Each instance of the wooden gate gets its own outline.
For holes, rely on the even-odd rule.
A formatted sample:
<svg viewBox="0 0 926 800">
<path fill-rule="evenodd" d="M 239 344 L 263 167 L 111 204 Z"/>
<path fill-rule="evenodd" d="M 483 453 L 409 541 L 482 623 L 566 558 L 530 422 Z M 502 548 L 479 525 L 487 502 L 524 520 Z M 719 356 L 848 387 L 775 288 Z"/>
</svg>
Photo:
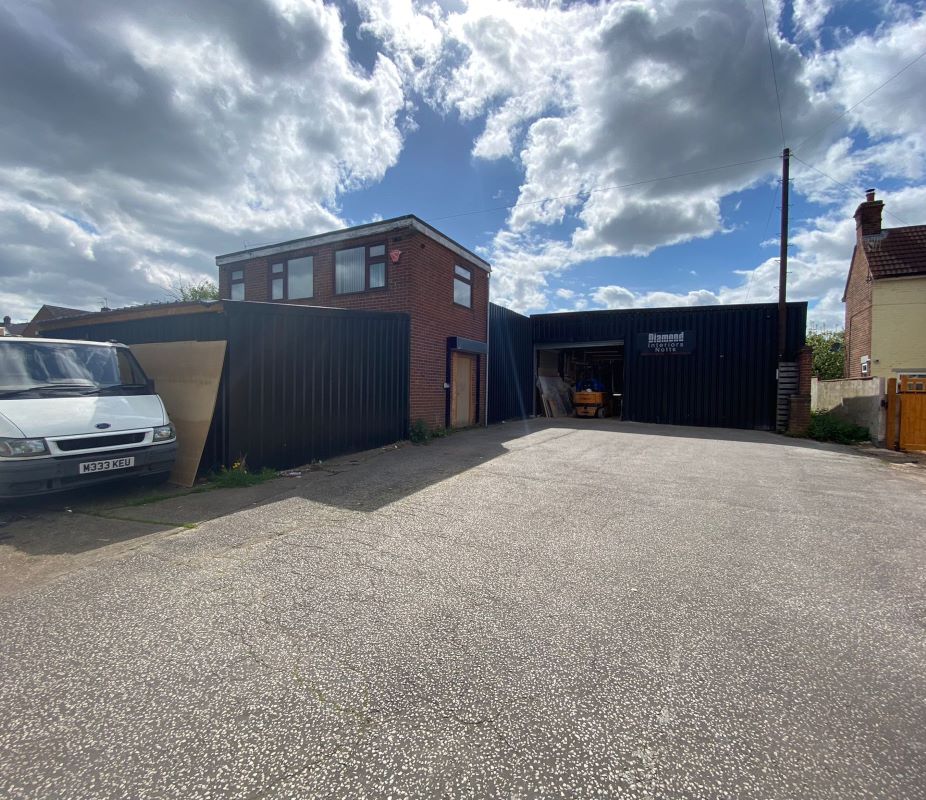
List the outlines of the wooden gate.
<svg viewBox="0 0 926 800">
<path fill-rule="evenodd" d="M 901 376 L 898 386 L 895 378 L 888 381 L 888 447 L 892 448 L 894 441 L 894 432 L 897 428 L 897 419 L 899 415 L 899 450 L 926 450 L 926 377 Z"/>
</svg>

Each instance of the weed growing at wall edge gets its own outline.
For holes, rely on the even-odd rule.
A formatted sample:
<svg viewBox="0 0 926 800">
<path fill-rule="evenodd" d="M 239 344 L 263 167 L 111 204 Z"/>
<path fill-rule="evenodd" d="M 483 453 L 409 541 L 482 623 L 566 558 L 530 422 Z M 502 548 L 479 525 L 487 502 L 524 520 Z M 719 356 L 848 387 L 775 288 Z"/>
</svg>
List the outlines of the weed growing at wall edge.
<svg viewBox="0 0 926 800">
<path fill-rule="evenodd" d="M 265 468 L 257 472 L 249 472 L 243 458 L 234 463 L 230 469 L 224 468 L 211 476 L 209 481 L 211 485 L 217 488 L 238 488 L 256 485 L 278 477 L 278 473 L 273 469 Z"/>
<path fill-rule="evenodd" d="M 411 425 L 409 433 L 409 440 L 415 444 L 425 444 L 430 440 L 434 438 L 442 438 L 448 436 L 451 430 L 441 427 L 437 427 L 431 428 L 423 419 L 418 419 Z"/>
<path fill-rule="evenodd" d="M 846 421 L 835 416 L 829 412 L 812 412 L 810 424 L 807 432 L 807 436 L 818 441 L 833 442 L 843 444 L 853 444 L 869 440 L 870 436 L 868 429 Z"/>
</svg>

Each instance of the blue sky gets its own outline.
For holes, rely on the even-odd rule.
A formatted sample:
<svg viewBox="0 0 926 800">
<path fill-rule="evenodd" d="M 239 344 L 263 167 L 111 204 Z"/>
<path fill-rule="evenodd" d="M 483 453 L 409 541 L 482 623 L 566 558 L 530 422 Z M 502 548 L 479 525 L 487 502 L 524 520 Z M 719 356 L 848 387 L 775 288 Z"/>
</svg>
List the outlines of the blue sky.
<svg viewBox="0 0 926 800">
<path fill-rule="evenodd" d="M 762 0 L 629 0 L 607 3 L 466 0 L 439 3 L 404 0 L 258 0 L 243 4 L 87 0 L 77 12 L 71 3 L 13 1 L 0 12 L 0 93 L 7 114 L 0 136 L 0 307 L 15 318 L 27 319 L 42 302 L 89 307 L 161 300 L 176 281 L 214 277 L 217 253 L 410 212 L 424 218 L 494 264 L 493 298 L 520 311 L 764 301 L 777 297 L 780 153 L 784 143 L 793 148 L 789 297 L 809 301 L 814 325 L 839 326 L 842 319 L 841 293 L 854 239 L 852 212 L 870 185 L 886 203 L 888 226 L 926 223 L 926 57 L 924 2 L 896 0 L 765 0 L 766 28 Z"/>
</svg>

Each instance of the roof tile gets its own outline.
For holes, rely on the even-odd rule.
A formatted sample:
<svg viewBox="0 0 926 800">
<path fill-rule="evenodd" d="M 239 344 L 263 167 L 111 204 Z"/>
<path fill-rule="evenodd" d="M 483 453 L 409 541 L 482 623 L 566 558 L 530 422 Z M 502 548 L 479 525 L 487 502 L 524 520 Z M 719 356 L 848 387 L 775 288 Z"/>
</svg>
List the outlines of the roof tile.
<svg viewBox="0 0 926 800">
<path fill-rule="evenodd" d="M 883 229 L 881 234 L 863 237 L 865 252 L 871 273 L 874 279 L 926 274 L 926 224 L 925 225 Z"/>
</svg>

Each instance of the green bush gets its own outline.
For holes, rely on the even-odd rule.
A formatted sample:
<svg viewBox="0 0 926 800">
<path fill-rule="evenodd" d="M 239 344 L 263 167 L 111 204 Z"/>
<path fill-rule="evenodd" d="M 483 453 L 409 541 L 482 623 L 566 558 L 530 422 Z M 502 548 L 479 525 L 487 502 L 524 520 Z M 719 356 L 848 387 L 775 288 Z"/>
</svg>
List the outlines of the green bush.
<svg viewBox="0 0 926 800">
<path fill-rule="evenodd" d="M 417 419 L 411 426 L 409 436 L 410 441 L 416 444 L 422 444 L 427 442 L 430 437 L 430 431 L 428 425 L 421 419 Z"/>
<path fill-rule="evenodd" d="M 431 428 L 423 419 L 417 419 L 411 426 L 409 433 L 409 440 L 416 444 L 426 444 L 431 438 L 442 438 L 450 434 L 450 430 L 442 427 L 437 427 Z"/>
<path fill-rule="evenodd" d="M 839 418 L 828 412 L 812 412 L 807 434 L 812 439 L 843 444 L 852 444 L 869 440 L 869 430 L 865 428 Z"/>
</svg>

